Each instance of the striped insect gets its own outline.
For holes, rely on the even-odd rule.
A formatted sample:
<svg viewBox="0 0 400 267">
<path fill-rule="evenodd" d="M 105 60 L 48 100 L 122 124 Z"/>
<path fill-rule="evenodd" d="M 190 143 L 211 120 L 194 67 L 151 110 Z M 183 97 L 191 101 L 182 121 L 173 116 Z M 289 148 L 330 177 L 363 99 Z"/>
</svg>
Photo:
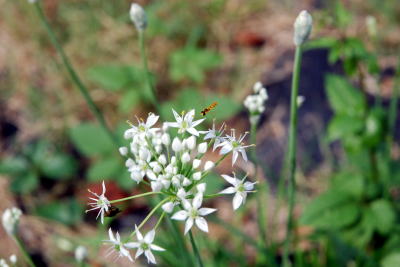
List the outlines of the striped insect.
<svg viewBox="0 0 400 267">
<path fill-rule="evenodd" d="M 217 106 L 218 102 L 213 102 L 213 103 L 201 111 L 201 114 L 204 116 L 214 108 Z"/>
</svg>

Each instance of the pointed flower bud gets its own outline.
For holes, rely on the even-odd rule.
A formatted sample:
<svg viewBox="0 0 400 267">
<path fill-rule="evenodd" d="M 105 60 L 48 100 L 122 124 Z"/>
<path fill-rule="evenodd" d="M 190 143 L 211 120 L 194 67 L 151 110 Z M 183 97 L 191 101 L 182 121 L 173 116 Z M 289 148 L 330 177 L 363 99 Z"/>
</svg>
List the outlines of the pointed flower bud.
<svg viewBox="0 0 400 267">
<path fill-rule="evenodd" d="M 130 10 L 130 17 L 131 19 L 138 31 L 143 31 L 147 26 L 147 18 L 146 14 L 144 10 L 139 4 L 133 3 L 132 4 Z"/>
<path fill-rule="evenodd" d="M 214 167 L 214 163 L 211 161 L 207 161 L 204 166 L 204 171 L 207 171 L 213 168 Z"/>
<path fill-rule="evenodd" d="M 126 156 L 128 153 L 128 148 L 126 147 L 121 147 L 119 148 L 119 152 L 122 156 Z"/>
<path fill-rule="evenodd" d="M 204 154 L 207 150 L 207 143 L 205 142 L 201 143 L 198 145 L 198 152 L 202 154 Z"/>
<path fill-rule="evenodd" d="M 302 45 L 308 38 L 311 32 L 312 26 L 312 18 L 310 14 L 305 10 L 302 10 L 296 19 L 294 25 L 294 43 L 297 47 L 298 46 Z"/>
<path fill-rule="evenodd" d="M 196 137 L 193 135 L 187 139 L 186 144 L 187 148 L 191 150 L 193 150 L 195 148 L 196 144 Z"/>
<path fill-rule="evenodd" d="M 185 152 L 182 156 L 181 160 L 184 164 L 190 161 L 190 156 L 188 152 Z"/>
<path fill-rule="evenodd" d="M 193 174 L 193 179 L 196 180 L 196 181 L 201 179 L 202 173 L 201 172 L 197 172 Z"/>
<path fill-rule="evenodd" d="M 174 206 L 173 202 L 168 202 L 162 205 L 162 209 L 167 213 L 171 213 L 173 210 Z"/>
<path fill-rule="evenodd" d="M 178 137 L 175 137 L 172 143 L 172 150 L 176 152 L 178 152 L 182 150 L 182 144 Z"/>
<path fill-rule="evenodd" d="M 193 162 L 193 168 L 195 169 L 199 167 L 201 163 L 201 160 L 199 159 L 194 159 Z"/>
</svg>

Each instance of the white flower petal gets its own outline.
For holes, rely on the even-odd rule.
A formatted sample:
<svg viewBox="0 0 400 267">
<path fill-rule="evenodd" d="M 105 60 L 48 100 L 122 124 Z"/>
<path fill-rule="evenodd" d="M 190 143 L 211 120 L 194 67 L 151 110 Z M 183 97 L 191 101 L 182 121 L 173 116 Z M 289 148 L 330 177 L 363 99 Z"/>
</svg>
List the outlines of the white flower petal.
<svg viewBox="0 0 400 267">
<path fill-rule="evenodd" d="M 201 216 L 205 216 L 212 213 L 216 211 L 216 209 L 210 208 L 202 208 L 198 210 L 198 212 Z"/>
<path fill-rule="evenodd" d="M 135 226 L 135 230 L 138 241 L 142 241 L 143 240 L 143 236 L 140 232 L 136 225 Z"/>
<path fill-rule="evenodd" d="M 223 174 L 224 175 L 221 175 L 226 181 L 232 185 L 237 185 L 237 179 L 233 177 Z"/>
<path fill-rule="evenodd" d="M 194 209 L 196 209 L 200 208 L 201 205 L 203 200 L 203 195 L 201 193 L 197 193 L 193 200 L 192 205 Z"/>
<path fill-rule="evenodd" d="M 152 243 L 154 240 L 155 235 L 155 231 L 154 229 L 150 231 L 145 235 L 144 240 L 147 243 Z"/>
<path fill-rule="evenodd" d="M 139 247 L 136 253 L 135 258 L 136 259 L 141 255 L 143 254 L 144 250 L 140 247 Z"/>
<path fill-rule="evenodd" d="M 191 127 L 192 128 L 187 128 L 186 131 L 195 136 L 199 136 L 199 133 L 195 128 Z"/>
<path fill-rule="evenodd" d="M 199 229 L 205 232 L 208 232 L 208 225 L 206 220 L 202 217 L 197 217 L 195 221 L 196 224 Z"/>
<path fill-rule="evenodd" d="M 219 194 L 231 194 L 236 193 L 236 191 L 235 187 L 229 187 L 219 192 Z"/>
<path fill-rule="evenodd" d="M 156 261 L 154 256 L 152 252 L 150 251 L 152 250 L 146 250 L 145 253 L 145 255 L 148 260 L 148 262 L 155 264 L 156 264 Z"/>
<path fill-rule="evenodd" d="M 123 245 L 128 248 L 133 248 L 131 249 L 136 248 L 140 247 L 140 243 L 136 242 L 130 242 Z"/>
<path fill-rule="evenodd" d="M 192 228 L 194 221 L 193 219 L 189 217 L 186 221 L 185 226 L 184 234 L 186 235 L 188 231 Z"/>
<path fill-rule="evenodd" d="M 236 193 L 233 199 L 233 206 L 234 210 L 238 209 L 242 203 L 243 202 L 243 198 L 241 194 L 237 193 L 237 195 Z"/>
<path fill-rule="evenodd" d="M 155 251 L 165 251 L 165 249 L 159 246 L 152 244 L 150 244 L 150 248 Z"/>
<path fill-rule="evenodd" d="M 186 220 L 187 216 L 188 218 L 188 212 L 186 210 L 183 210 L 176 212 L 171 218 L 175 220 L 181 220 L 179 221 Z"/>
</svg>

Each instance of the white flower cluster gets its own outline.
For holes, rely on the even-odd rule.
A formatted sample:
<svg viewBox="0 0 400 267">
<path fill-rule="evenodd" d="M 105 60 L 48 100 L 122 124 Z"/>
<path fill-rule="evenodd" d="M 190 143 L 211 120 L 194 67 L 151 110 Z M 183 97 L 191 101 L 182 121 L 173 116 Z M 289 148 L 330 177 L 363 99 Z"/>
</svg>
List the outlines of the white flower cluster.
<svg viewBox="0 0 400 267">
<path fill-rule="evenodd" d="M 132 125 L 124 134 L 125 139 L 130 141 L 129 146 L 119 148 L 120 154 L 126 158 L 125 164 L 133 181 L 149 184 L 152 191 L 141 195 L 156 194 L 165 196 L 154 209 L 161 208 L 164 214 L 170 214 L 172 219 L 186 222 L 184 231 L 186 235 L 194 225 L 203 232 L 208 232 L 208 224 L 204 217 L 216 211 L 212 208 L 202 207 L 204 199 L 224 194 L 235 194 L 232 206 L 236 209 L 245 202 L 247 194 L 254 189 L 254 183 L 244 181 L 246 177 L 242 180 L 226 175 L 221 175 L 231 186 L 217 194 L 205 196 L 206 186 L 204 179 L 210 171 L 232 152 L 232 167 L 235 163 L 240 154 L 246 162 L 247 157 L 243 141 L 247 133 L 243 134 L 236 138 L 234 129 L 230 135 L 224 135 L 225 123 L 217 131 L 213 122 L 213 128 L 206 131 L 200 131 L 196 129 L 205 119 L 195 120 L 195 110 L 179 114 L 174 110 L 172 111 L 176 121 L 163 123 L 162 127 L 155 127 L 160 116 L 150 113 L 146 120 L 138 119 L 137 125 Z M 115 236 L 110 228 L 107 242 L 113 245 L 111 250 L 117 250 L 119 256 L 123 256 L 133 261 L 128 249 L 137 249 L 135 259 L 144 253 L 150 263 L 157 263 L 151 250 L 162 251 L 165 250 L 153 244 L 156 229 L 151 230 L 144 238 L 139 231 L 137 227 L 134 232 L 137 238 L 137 242 L 122 242 L 118 232 Z M 90 198 L 93 202 L 88 204 L 94 209 L 99 209 L 98 215 L 103 223 L 104 213 L 108 211 L 114 201 L 109 201 L 105 196 L 104 182 L 102 195 L 94 194 L 96 198 Z M 209 149 L 214 151 L 219 149 L 220 160 L 215 162 L 203 159 Z M 139 197 L 138 195 L 131 198 Z"/>
<path fill-rule="evenodd" d="M 2 223 L 4 228 L 8 235 L 9 234 L 11 236 L 15 235 L 16 233 L 19 221 L 20 218 L 22 214 L 22 211 L 19 209 L 15 207 L 13 207 L 5 210 L 2 216 Z"/>
<path fill-rule="evenodd" d="M 250 116 L 250 121 L 253 125 L 254 124 L 258 123 L 260 116 L 263 112 L 265 110 L 264 103 L 268 98 L 267 90 L 264 88 L 261 82 L 256 82 L 253 87 L 254 94 L 250 95 L 248 95 L 244 101 L 244 106 L 249 110 Z"/>
</svg>

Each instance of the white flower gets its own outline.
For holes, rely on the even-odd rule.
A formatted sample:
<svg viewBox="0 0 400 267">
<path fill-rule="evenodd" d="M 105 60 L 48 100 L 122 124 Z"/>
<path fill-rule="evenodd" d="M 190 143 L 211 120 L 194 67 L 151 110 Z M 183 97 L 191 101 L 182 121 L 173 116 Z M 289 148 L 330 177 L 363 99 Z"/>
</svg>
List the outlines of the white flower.
<svg viewBox="0 0 400 267">
<path fill-rule="evenodd" d="M 75 253 L 74 251 L 76 261 L 81 262 L 83 262 L 87 257 L 88 253 L 86 247 L 85 247 L 81 245 L 79 246 L 75 249 Z"/>
<path fill-rule="evenodd" d="M 173 111 L 173 112 L 176 122 L 167 122 L 167 125 L 171 127 L 178 128 L 178 133 L 183 134 L 181 133 L 187 132 L 193 135 L 198 136 L 199 132 L 194 128 L 206 119 L 202 119 L 195 121 L 193 121 L 194 115 L 195 115 L 195 111 L 193 108 L 192 110 L 185 114 L 181 116 L 174 110 Z"/>
<path fill-rule="evenodd" d="M 181 210 L 175 213 L 171 218 L 175 220 L 179 220 L 181 221 L 186 220 L 184 233 L 186 234 L 192 227 L 194 222 L 198 228 L 204 232 L 208 232 L 208 225 L 206 220 L 202 217 L 212 213 L 217 209 L 207 208 L 200 208 L 202 203 L 203 196 L 200 192 L 193 199 L 192 203 L 186 200 L 181 200 L 185 210 Z"/>
<path fill-rule="evenodd" d="M 130 10 L 130 17 L 132 21 L 135 25 L 138 31 L 143 31 L 147 26 L 147 17 L 145 12 L 143 8 L 139 5 L 135 3 L 132 3 Z"/>
<path fill-rule="evenodd" d="M 240 205 L 246 201 L 247 193 L 251 192 L 254 188 L 255 182 L 245 182 L 246 176 L 241 180 L 237 179 L 235 175 L 235 173 L 233 177 L 231 177 L 227 175 L 222 175 L 222 176 L 226 181 L 232 185 L 232 186 L 227 188 L 220 192 L 220 194 L 235 194 L 234 198 L 233 199 L 233 206 L 234 210 L 238 209 Z"/>
<path fill-rule="evenodd" d="M 5 210 L 2 216 L 2 223 L 5 230 L 10 236 L 15 235 L 16 233 L 19 222 L 19 220 L 22 214 L 22 211 L 19 209 L 15 207 L 13 207 Z"/>
<path fill-rule="evenodd" d="M 101 219 L 101 222 L 103 225 L 104 221 L 104 215 L 105 211 L 108 211 L 110 206 L 111 206 L 109 201 L 105 196 L 105 194 L 106 190 L 104 180 L 102 183 L 102 188 L 103 190 L 101 195 L 99 195 L 89 190 L 88 191 L 93 194 L 96 198 L 90 197 L 88 198 L 95 202 L 88 203 L 90 204 L 87 204 L 93 208 L 90 209 L 85 211 L 87 212 L 93 210 L 99 209 L 98 216 L 97 214 L 96 220 L 100 215 Z"/>
<path fill-rule="evenodd" d="M 150 128 L 157 122 L 159 117 L 152 113 L 149 113 L 149 115 L 145 123 L 142 119 L 137 119 L 138 123 L 137 127 L 136 125 L 131 125 L 131 128 L 125 131 L 124 135 L 125 139 L 133 138 L 137 135 L 142 138 L 155 133 L 159 128 Z"/>
<path fill-rule="evenodd" d="M 250 116 L 250 122 L 253 124 L 257 124 L 260 117 L 260 114 L 265 110 L 264 103 L 268 98 L 268 95 L 266 90 L 261 83 L 262 82 L 256 82 L 253 87 L 253 90 L 255 94 L 249 95 L 246 98 L 243 103 L 245 107 L 249 110 Z"/>
<path fill-rule="evenodd" d="M 157 264 L 154 256 L 151 250 L 158 251 L 164 251 L 166 250 L 154 244 L 153 243 L 155 235 L 155 231 L 154 229 L 150 231 L 143 237 L 136 225 L 135 226 L 135 230 L 138 242 L 132 242 L 125 244 L 126 247 L 131 248 L 138 248 L 137 253 L 136 251 L 135 259 L 136 259 L 141 255 L 144 253 L 149 263 Z"/>
<path fill-rule="evenodd" d="M 133 261 L 133 260 L 128 250 L 126 249 L 128 246 L 122 242 L 121 242 L 119 233 L 117 231 L 115 238 L 111 228 L 109 228 L 109 240 L 105 240 L 102 242 L 111 243 L 112 245 L 109 249 L 107 256 L 112 253 L 113 249 L 114 250 L 118 252 L 118 258 L 121 257 L 127 257 L 132 263 Z"/>
<path fill-rule="evenodd" d="M 213 152 L 224 139 L 222 136 L 225 129 L 225 123 L 223 123 L 218 131 L 215 128 L 215 124 L 213 121 L 213 124 L 212 129 L 210 129 L 206 131 L 202 131 L 199 133 L 205 134 L 204 138 L 202 139 L 206 140 L 210 139 L 214 139 Z M 199 150 L 199 153 L 205 153 L 206 150 L 206 148 L 204 152 L 200 152 Z M 199 148 L 200 150 L 200 145 Z M 205 142 L 204 144 L 206 144 Z"/>
<path fill-rule="evenodd" d="M 294 23 L 294 35 L 293 39 L 296 46 L 300 46 L 301 45 L 307 40 L 311 32 L 312 28 L 312 18 L 310 14 L 305 10 L 302 10 L 296 19 Z"/>
<path fill-rule="evenodd" d="M 233 152 L 232 161 L 232 166 L 234 165 L 238 157 L 239 153 L 241 153 L 242 157 L 246 162 L 247 160 L 247 155 L 245 149 L 251 145 L 244 146 L 242 142 L 246 135 L 247 135 L 247 131 L 244 135 L 240 135 L 238 139 L 236 139 L 234 130 L 232 130 L 231 136 L 227 135 L 224 142 L 218 145 L 222 147 L 219 154 L 224 155 L 232 151 Z"/>
</svg>

